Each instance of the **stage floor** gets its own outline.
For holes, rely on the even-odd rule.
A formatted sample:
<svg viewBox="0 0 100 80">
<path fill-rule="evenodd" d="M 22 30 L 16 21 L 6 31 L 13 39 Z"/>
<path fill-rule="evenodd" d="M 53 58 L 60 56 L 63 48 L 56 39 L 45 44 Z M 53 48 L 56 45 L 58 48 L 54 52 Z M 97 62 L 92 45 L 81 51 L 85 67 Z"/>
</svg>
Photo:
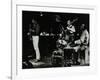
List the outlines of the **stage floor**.
<svg viewBox="0 0 100 80">
<path fill-rule="evenodd" d="M 76 67 L 81 66 L 89 66 L 89 64 L 82 64 L 78 63 L 76 64 L 67 62 L 63 60 L 61 63 L 61 61 L 53 63 L 52 64 L 52 59 L 50 57 L 46 57 L 44 58 L 38 62 L 35 62 L 31 60 L 31 59 L 27 61 L 23 61 L 22 64 L 23 64 L 22 68 L 25 69 L 29 69 L 42 68 L 47 68 L 60 67 L 75 67 L 78 66 Z"/>
</svg>

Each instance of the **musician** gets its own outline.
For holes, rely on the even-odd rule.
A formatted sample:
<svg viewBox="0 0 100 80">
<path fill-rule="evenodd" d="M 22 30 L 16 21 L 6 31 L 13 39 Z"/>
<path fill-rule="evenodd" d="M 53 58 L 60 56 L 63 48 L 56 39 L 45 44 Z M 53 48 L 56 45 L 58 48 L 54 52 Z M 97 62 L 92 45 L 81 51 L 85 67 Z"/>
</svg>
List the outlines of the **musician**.
<svg viewBox="0 0 100 80">
<path fill-rule="evenodd" d="M 67 25 L 67 31 L 68 29 L 69 33 L 74 33 L 75 31 L 75 27 L 72 25 L 70 20 L 68 20 L 67 23 L 68 27 Z"/>
<path fill-rule="evenodd" d="M 60 43 L 61 47 L 64 51 L 64 52 L 65 66 L 70 64 L 71 66 L 72 60 L 72 54 L 74 50 L 71 49 L 70 44 L 71 43 L 72 43 L 74 39 L 74 35 L 75 31 L 76 31 L 74 26 L 73 26 L 71 21 L 69 20 L 68 19 L 66 29 L 64 31 L 64 38 L 63 36 L 62 40 L 57 41 Z"/>
<path fill-rule="evenodd" d="M 69 19 L 67 22 L 67 26 L 65 30 L 65 40 L 69 41 L 67 40 L 71 41 L 70 42 L 74 40 L 74 34 L 76 31 L 74 26 L 73 26 L 71 21 Z"/>
<path fill-rule="evenodd" d="M 33 46 L 36 54 L 36 59 L 32 60 L 35 62 L 36 62 L 40 61 L 40 57 L 39 44 L 39 37 L 40 27 L 36 20 L 33 18 L 32 21 L 31 31 L 32 37 Z"/>
<path fill-rule="evenodd" d="M 80 45 L 76 48 L 79 53 L 80 57 L 80 60 L 81 64 L 88 64 L 89 62 L 89 45 L 88 47 L 89 41 L 89 35 L 88 30 L 84 27 L 86 27 L 84 23 L 83 25 L 82 23 L 81 27 L 80 31 L 81 29 L 81 34 L 80 39 L 75 41 L 75 45 L 76 44 Z M 85 55 L 85 59 L 84 57 Z"/>
</svg>

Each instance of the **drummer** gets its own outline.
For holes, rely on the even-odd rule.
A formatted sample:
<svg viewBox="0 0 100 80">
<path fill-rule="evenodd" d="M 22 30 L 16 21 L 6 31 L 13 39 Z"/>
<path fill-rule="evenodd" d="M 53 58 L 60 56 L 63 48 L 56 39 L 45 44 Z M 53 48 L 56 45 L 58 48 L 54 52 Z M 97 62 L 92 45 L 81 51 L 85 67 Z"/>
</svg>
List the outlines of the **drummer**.
<svg viewBox="0 0 100 80">
<path fill-rule="evenodd" d="M 65 32 L 65 40 L 70 39 L 68 40 L 73 41 L 74 39 L 74 33 L 76 32 L 75 28 L 76 27 L 72 25 L 71 20 L 68 20 L 67 22 L 67 26 Z"/>
</svg>

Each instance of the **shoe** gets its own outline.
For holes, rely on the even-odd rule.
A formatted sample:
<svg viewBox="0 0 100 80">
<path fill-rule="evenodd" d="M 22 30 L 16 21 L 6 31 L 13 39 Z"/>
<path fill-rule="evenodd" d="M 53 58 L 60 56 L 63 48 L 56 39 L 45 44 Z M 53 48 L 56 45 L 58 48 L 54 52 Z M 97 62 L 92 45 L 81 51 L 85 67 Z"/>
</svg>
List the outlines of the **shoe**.
<svg viewBox="0 0 100 80">
<path fill-rule="evenodd" d="M 34 59 L 29 61 L 34 62 L 36 62 L 34 63 L 41 61 L 38 59 Z"/>
<path fill-rule="evenodd" d="M 36 63 L 40 61 L 39 59 L 35 59 L 35 60 L 32 61 Z"/>
</svg>

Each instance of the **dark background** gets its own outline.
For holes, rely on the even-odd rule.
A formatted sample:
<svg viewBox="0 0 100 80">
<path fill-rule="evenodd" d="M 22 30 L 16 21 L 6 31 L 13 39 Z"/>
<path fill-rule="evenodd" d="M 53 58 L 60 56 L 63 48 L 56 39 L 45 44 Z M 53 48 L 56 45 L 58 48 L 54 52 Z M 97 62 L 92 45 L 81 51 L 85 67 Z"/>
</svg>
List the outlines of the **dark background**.
<svg viewBox="0 0 100 80">
<path fill-rule="evenodd" d="M 52 29 L 52 33 L 56 34 L 57 32 L 58 25 L 55 23 L 57 23 L 56 20 L 56 16 L 59 15 L 60 17 L 61 23 L 63 26 L 64 28 L 66 25 L 67 20 L 71 19 L 70 20 L 72 21 L 77 18 L 78 20 L 72 24 L 74 25 L 77 32 L 81 30 L 80 29 L 81 24 L 85 24 L 87 29 L 88 29 L 89 32 L 89 14 L 83 14 L 79 13 L 81 14 L 77 13 L 79 14 L 73 13 L 62 13 L 46 12 L 42 12 L 43 16 L 41 16 L 41 12 L 29 11 L 22 11 L 22 50 L 23 48 L 22 53 L 23 60 L 27 60 L 29 59 L 28 56 L 31 55 L 33 59 L 34 57 L 35 59 L 35 55 L 32 42 L 33 41 L 29 40 L 29 36 L 27 36 L 27 34 L 29 30 L 29 24 L 33 23 L 32 22 L 32 18 L 33 18 L 39 23 L 40 27 L 40 32 L 44 32 L 42 31 L 46 32 L 51 33 L 51 29 Z M 56 45 L 55 46 L 56 42 L 55 44 L 57 38 L 53 37 L 40 37 L 39 43 L 40 53 L 42 57 L 47 56 L 49 56 L 54 49 L 55 49 Z"/>
</svg>

